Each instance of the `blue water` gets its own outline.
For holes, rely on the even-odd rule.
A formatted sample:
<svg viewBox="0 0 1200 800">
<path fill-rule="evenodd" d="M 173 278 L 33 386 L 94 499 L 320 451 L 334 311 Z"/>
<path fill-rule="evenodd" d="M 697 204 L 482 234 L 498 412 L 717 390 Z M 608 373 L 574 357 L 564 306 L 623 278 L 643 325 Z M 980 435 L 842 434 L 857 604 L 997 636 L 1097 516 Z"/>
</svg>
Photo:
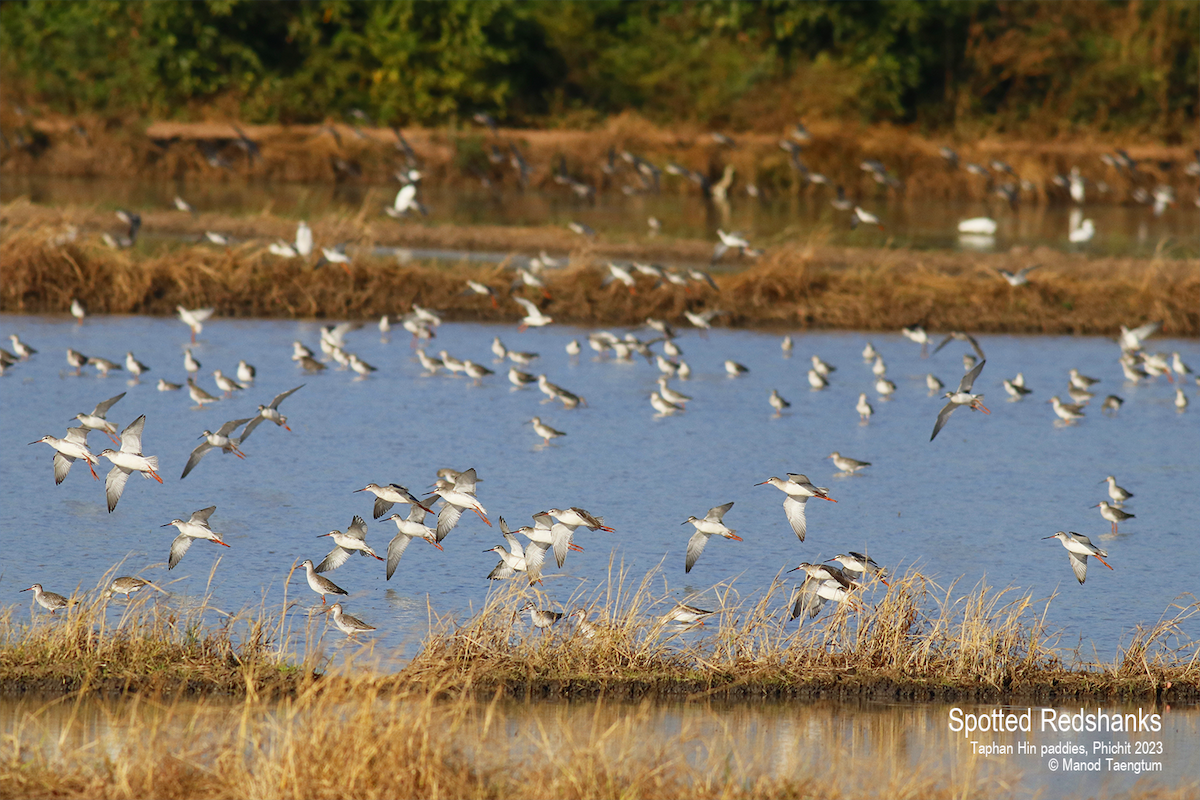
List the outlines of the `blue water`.
<svg viewBox="0 0 1200 800">
<path fill-rule="evenodd" d="M 1166 378 L 1138 386 L 1124 385 L 1114 342 L 1098 337 L 990 336 L 980 339 L 989 361 L 974 390 L 986 392 L 990 416 L 959 409 L 934 443 L 928 437 L 943 400 L 927 396 L 926 371 L 955 386 L 966 346 L 956 342 L 928 360 L 899 334 L 797 333 L 794 358 L 782 357 L 779 333 L 715 330 L 705 338 L 689 329 L 678 340 L 694 376 L 671 384 L 694 398 L 685 414 L 658 419 L 647 401 L 659 371 L 642 360 L 624 364 L 566 355 L 563 345 L 587 332 L 558 326 L 518 333 L 515 325 L 443 324 L 430 347 L 498 369 L 478 386 L 461 377 L 424 376 L 402 330 L 385 343 L 373 325 L 347 336 L 347 347 L 380 370 L 365 381 L 342 369 L 308 376 L 290 360 L 293 339 L 318 349 L 317 323 L 212 319 L 193 351 L 202 364 L 199 383 L 215 393 L 211 370 L 233 374 L 241 357 L 258 367 L 258 381 L 238 397 L 196 410 L 185 392 L 156 392 L 158 377 L 182 384 L 187 328 L 175 320 L 139 317 L 90 318 L 81 327 L 64 318 L 3 315 L 0 333 L 16 333 L 41 352 L 0 377 L 0 484 L 5 487 L 0 536 L 9 555 L 0 577 L 0 602 L 28 604 L 18 591 L 38 582 L 59 593 L 93 589 L 105 571 L 124 559 L 120 574 L 140 574 L 186 596 L 203 595 L 214 560 L 213 604 L 230 611 L 282 601 L 282 583 L 295 562 L 324 557 L 331 540 L 316 537 L 361 515 L 368 519 L 368 543 L 383 554 L 395 526 L 371 519 L 373 496 L 351 493 L 372 481 L 423 490 L 441 467 L 479 470 L 479 498 L 494 522 L 501 515 L 515 528 L 546 507 L 579 506 L 604 517 L 615 533 L 581 531 L 563 570 L 550 565 L 542 602 L 553 606 L 604 584 L 611 556 L 637 579 L 662 564 L 655 591 L 712 606 L 715 585 L 732 579 L 743 597 L 769 586 L 782 569 L 856 549 L 896 572 L 914 566 L 941 584 L 1016 586 L 1040 599 L 1058 591 L 1048 618 L 1066 648 L 1109 659 L 1135 626 L 1153 624 L 1180 594 L 1196 590 L 1200 562 L 1194 507 L 1200 476 L 1200 411 L 1193 382 L 1185 385 L 1192 407 L 1178 414 Z M 357 556 L 328 576 L 350 592 L 346 609 L 379 628 L 377 644 L 388 651 L 412 646 L 427 629 L 430 613 L 463 617 L 486 601 L 499 533 L 468 512 L 439 552 L 419 540 L 410 546 L 390 583 L 380 562 Z M 50 447 L 26 445 L 46 433 L 62 436 L 71 417 L 124 390 L 129 394 L 108 414 L 120 427 L 145 412 L 144 453 L 160 456 L 165 486 L 132 476 L 114 514 L 106 513 L 103 488 L 78 461 L 61 487 L 53 483 Z M 281 405 L 293 432 L 264 423 L 245 444 L 246 460 L 213 452 L 182 482 L 178 476 L 202 429 L 254 414 L 255 406 L 300 383 L 307 385 Z M 567 412 L 533 388 L 514 392 L 489 350 L 495 335 L 512 349 L 540 352 L 531 370 L 586 398 L 588 406 Z M 754 483 L 790 472 L 805 473 L 839 501 L 808 503 L 808 539 L 800 544 L 783 517 L 781 491 Z M 745 541 L 712 540 L 689 576 L 683 570 L 684 549 L 693 529 L 680 522 L 730 500 L 736 504 L 724 519 Z M 158 526 L 215 503 L 211 524 L 233 548 L 197 541 L 175 571 L 164 564 L 175 530 Z M 1083 422 L 1060 428 L 1046 400 L 1065 391 L 1070 367 L 1103 380 Z M 153 369 L 138 385 L 127 385 L 128 374 L 74 376 L 64 360 L 66 347 L 120 361 L 128 349 Z M 1059 530 L 1080 531 L 1108 550 L 1112 572 L 1091 560 L 1086 585 L 1077 585 L 1061 544 L 1041 539 Z M 1101 479 L 1109 473 L 1134 494 L 1118 536 L 1090 505 L 1108 498 Z M 868 339 L 885 358 L 898 389 L 891 401 L 879 400 L 860 352 Z M 813 353 L 838 367 L 829 390 L 812 392 L 805 376 Z M 1159 338 L 1148 345 L 1200 366 L 1198 343 Z M 874 463 L 860 475 L 840 477 L 826 456 L 832 451 Z M 999 381 L 1022 370 L 1034 395 L 1009 404 Z M 527 421 L 535 415 L 568 434 L 544 448 Z M 1116 419 L 1101 416 L 1097 404 L 1110 392 L 1127 400 Z M 865 390 L 877 413 L 862 426 L 853 405 Z M 321 605 L 297 572 L 290 598 Z M 766 402 L 772 387 L 793 403 L 779 418 Z M 749 374 L 733 380 L 723 373 L 727 357 L 749 366 Z M 109 445 L 103 435 L 91 434 L 93 452 Z"/>
</svg>

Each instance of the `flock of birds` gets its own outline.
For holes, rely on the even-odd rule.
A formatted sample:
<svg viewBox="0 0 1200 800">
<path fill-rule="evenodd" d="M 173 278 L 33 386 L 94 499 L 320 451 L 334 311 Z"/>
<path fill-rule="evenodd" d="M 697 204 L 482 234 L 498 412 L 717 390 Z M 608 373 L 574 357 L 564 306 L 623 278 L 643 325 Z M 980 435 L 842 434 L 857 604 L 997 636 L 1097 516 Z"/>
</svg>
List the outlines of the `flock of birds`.
<svg viewBox="0 0 1200 800">
<path fill-rule="evenodd" d="M 410 541 L 419 538 L 440 550 L 446 537 L 469 511 L 489 527 L 493 525 L 477 493 L 480 480 L 475 469 L 442 469 L 424 500 L 397 483 L 370 483 L 357 490 L 374 495 L 373 516 L 377 521 L 398 504 L 410 507 L 406 514 L 393 513 L 381 521 L 394 523 L 397 531 L 381 557 L 367 543 L 367 524 L 356 514 L 346 529 L 327 532 L 335 546 L 322 560 L 302 560 L 309 587 L 323 599 L 349 594 L 327 576 L 357 554 L 384 562 L 387 580 L 391 580 Z M 101 457 L 113 463 L 105 481 L 108 512 L 113 512 L 132 473 L 163 483 L 158 456 L 143 454 L 142 439 L 148 417 L 142 413 L 121 430 L 107 417 L 128 392 L 123 392 L 73 416 L 76 423 L 62 439 L 49 434 L 32 443 L 52 447 L 55 483 L 62 483 L 76 459 L 84 461 L 94 479 Z M 502 517 L 498 520 L 504 543 L 486 549 L 500 558 L 487 577 L 541 582 L 549 551 L 560 568 L 571 551 L 583 548 L 573 540 L 577 529 L 612 532 L 602 517 L 579 507 L 550 508 L 532 515 L 532 524 L 511 529 Z M 649 319 L 645 326 L 657 335 L 649 340 L 597 330 L 586 339 L 601 360 L 643 361 L 661 372 L 649 404 L 660 418 L 685 412 L 692 398 L 670 385 L 671 380 L 687 381 L 691 374 L 674 328 L 666 321 Z M 855 589 L 876 579 L 886 583 L 886 571 L 864 553 L 847 552 L 823 564 L 800 563 L 805 579 L 792 595 L 792 617 L 816 616 L 827 601 L 856 608 Z M 1145 343 L 1160 327 L 1152 323 L 1121 332 L 1119 363 L 1127 381 L 1178 380 L 1176 408 L 1182 413 L 1188 405 L 1182 382 L 1200 380 L 1178 355 L 1148 351 Z M 301 384 L 258 406 L 256 415 L 229 420 L 214 432 L 205 429 L 179 477 L 184 478 L 213 450 L 242 457 L 245 440 L 264 420 L 290 431 L 279 405 L 305 386 Z M 301 342 L 294 342 L 292 360 L 307 373 L 324 372 L 333 361 L 365 381 L 377 370 L 346 350 L 348 336 L 363 324 L 345 323 L 321 328 L 320 356 Z M 987 362 L 979 341 L 969 333 L 953 330 L 933 350 L 933 354 L 957 340 L 971 347 L 963 356 L 964 373 L 934 422 L 931 442 L 960 407 L 990 413 L 974 386 Z M 415 306 L 412 344 L 425 376 L 460 373 L 479 383 L 497 371 L 443 351 L 435 358 L 416 346 L 442 322 L 435 311 Z M 512 362 L 506 373 L 514 392 L 536 384 L 548 402 L 561 402 L 565 411 L 587 405 L 581 396 L 517 368 L 536 362 L 539 354 L 509 350 L 497 335 L 491 348 L 495 363 Z M 813 498 L 837 503 L 826 488 L 816 486 L 802 473 L 789 473 L 786 479 L 771 477 L 759 483 L 783 491 L 783 514 L 801 543 L 807 535 L 806 503 Z M 167 569 L 174 569 L 197 539 L 230 547 L 210 524 L 215 504 L 161 525 L 178 529 L 170 548 Z M 689 573 L 712 537 L 741 541 L 724 520 L 735 503 L 729 502 L 682 521 L 695 527 L 686 547 L 684 570 Z M 1071 425 L 1084 416 L 1098 380 L 1071 369 L 1067 377 L 1068 404 L 1055 395 L 1049 399 L 1060 425 Z M 1083 584 L 1089 555 L 1108 567 L 1107 554 L 1082 534 L 1060 531 L 1053 535 L 1067 550 L 1075 576 Z M 1132 494 L 1107 476 L 1110 500 L 1095 505 L 1116 534 L 1119 524 L 1135 517 L 1122 507 Z M 868 341 L 861 354 L 882 402 L 896 391 L 883 358 Z M 235 381 L 214 370 L 214 385 L 225 397 L 251 389 L 258 370 L 242 360 Z M 222 401 L 195 382 L 201 367 L 189 348 L 183 351 L 189 394 L 198 408 Z M 838 368 L 814 354 L 807 375 L 813 393 L 828 388 Z M 327 607 L 338 629 L 350 635 L 375 629 L 335 604 Z M 102 375 L 122 369 L 114 360 L 84 356 L 69 348 L 67 363 L 77 371 L 90 364 Z M 178 317 L 189 329 L 193 343 L 214 310 L 179 308 Z M 700 624 L 712 612 L 679 603 L 667 617 L 685 625 Z M 2 350 L 6 362 L 15 364 L 35 357 L 38 351 L 14 333 L 13 352 Z M 534 416 L 529 422 L 543 447 L 567 435 Z M 828 457 L 843 474 L 857 473 L 873 465 L 833 451 Z M 53 612 L 69 604 L 66 598 L 33 585 L 37 604 Z M 108 592 L 127 595 L 153 583 L 125 575 L 113 581 Z M 1003 382 L 1011 402 L 1019 402 L 1033 392 L 1020 374 Z M 527 606 L 533 625 L 544 628 L 564 617 L 560 611 Z M 919 325 L 902 330 L 927 355 L 932 336 Z M 864 391 L 853 408 L 865 426 L 876 412 Z M 135 387 L 150 368 L 127 353 L 126 364 Z M 93 452 L 87 439 L 93 433 L 109 437 L 118 448 Z M 728 359 L 724 368 L 731 381 L 749 372 L 746 366 Z M 1112 393 L 1101 403 L 1104 413 L 1117 414 L 1124 400 Z M 767 401 L 777 415 L 790 404 L 773 389 Z M 925 378 L 932 397 L 945 387 L 931 372 Z M 790 335 L 781 341 L 782 355 L 790 357 L 795 345 Z M 573 359 L 583 348 L 574 338 L 564 346 Z M 703 333 L 716 314 L 691 320 Z M 77 300 L 71 309 L 82 325 L 86 314 Z M 166 392 L 183 388 L 161 379 L 157 388 Z M 578 616 L 581 631 L 593 625 L 584 613 Z M 385 338 L 391 326 L 385 316 L 379 327 Z"/>
</svg>

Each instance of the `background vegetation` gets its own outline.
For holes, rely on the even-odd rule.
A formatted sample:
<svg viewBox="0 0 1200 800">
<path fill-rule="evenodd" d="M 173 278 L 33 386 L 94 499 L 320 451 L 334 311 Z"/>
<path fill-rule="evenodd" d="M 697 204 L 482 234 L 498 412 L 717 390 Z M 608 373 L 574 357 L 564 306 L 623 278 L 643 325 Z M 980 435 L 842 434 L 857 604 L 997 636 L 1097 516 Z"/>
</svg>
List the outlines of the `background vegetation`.
<svg viewBox="0 0 1200 800">
<path fill-rule="evenodd" d="M 103 1 L 67 3 L 26 0 L 0 3 L 0 75 L 8 102 L 43 103 L 62 112 L 192 119 L 217 112 L 250 121 L 313 122 L 360 109 L 379 122 L 442 125 L 483 110 L 506 124 L 586 126 L 629 109 L 659 123 L 690 122 L 729 129 L 774 129 L 803 117 L 888 122 L 973 135 L 996 130 L 1025 135 L 1063 135 L 1075 131 L 1128 132 L 1176 144 L 1194 135 L 1200 89 L 1200 5 L 1188 0 L 1077 0 L 1030 2 L 892 0 L 888 2 L 706 2 L 606 0 L 570 3 L 508 0 L 392 2 L 237 0 L 173 3 Z"/>
</svg>

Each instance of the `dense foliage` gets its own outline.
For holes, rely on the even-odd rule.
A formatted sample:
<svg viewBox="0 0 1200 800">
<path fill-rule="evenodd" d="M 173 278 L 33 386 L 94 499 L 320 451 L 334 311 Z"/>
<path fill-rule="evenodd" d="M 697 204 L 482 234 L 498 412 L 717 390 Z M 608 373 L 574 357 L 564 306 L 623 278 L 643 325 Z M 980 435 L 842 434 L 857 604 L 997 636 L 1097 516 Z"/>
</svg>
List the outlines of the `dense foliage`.
<svg viewBox="0 0 1200 800">
<path fill-rule="evenodd" d="M 0 73 L 9 99 L 46 103 L 62 111 L 185 117 L 212 103 L 249 121 L 314 121 L 360 109 L 382 122 L 438 124 L 483 110 L 508 124 L 586 124 L 629 109 L 656 121 L 689 121 L 736 128 L 775 127 L 802 116 L 916 124 L 933 129 L 968 127 L 1060 133 L 1076 129 L 1131 131 L 1168 139 L 1191 136 L 1197 119 L 1200 5 L 1189 0 L 1080 0 L 1017 2 L 935 0 L 752 2 L 469 0 L 379 2 L 251 0 L 161 2 L 9 0 L 0 4 Z"/>
</svg>

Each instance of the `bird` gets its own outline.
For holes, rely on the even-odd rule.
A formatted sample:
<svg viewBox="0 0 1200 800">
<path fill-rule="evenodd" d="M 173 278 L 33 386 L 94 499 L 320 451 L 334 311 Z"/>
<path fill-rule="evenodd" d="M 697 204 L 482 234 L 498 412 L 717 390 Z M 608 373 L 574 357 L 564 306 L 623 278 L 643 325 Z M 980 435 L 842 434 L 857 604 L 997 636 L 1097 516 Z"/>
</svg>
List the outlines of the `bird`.
<svg viewBox="0 0 1200 800">
<path fill-rule="evenodd" d="M 225 453 L 233 453 L 241 459 L 245 459 L 245 454 L 240 451 L 239 446 L 241 440 L 230 436 L 237 427 L 249 422 L 251 418 L 226 421 L 215 433 L 208 430 L 203 431 L 200 437 L 205 440 L 191 452 L 180 479 L 182 480 L 195 468 L 206 453 L 213 449 L 220 449 Z"/>
<path fill-rule="evenodd" d="M 572 506 L 566 509 L 554 508 L 549 509 L 545 512 L 569 527 L 586 527 L 593 531 L 615 532 L 614 528 L 604 525 L 604 517 L 599 517 L 581 508 Z"/>
<path fill-rule="evenodd" d="M 814 369 L 810 368 L 807 372 L 808 381 L 812 390 L 817 391 L 825 389 L 829 386 L 829 381 Z"/>
<path fill-rule="evenodd" d="M 861 422 L 866 423 L 874 412 L 873 408 L 867 400 L 867 395 L 864 393 L 860 393 L 855 409 L 860 416 Z"/>
<path fill-rule="evenodd" d="M 1107 551 L 1100 549 L 1093 545 L 1087 536 L 1074 532 L 1059 531 L 1055 534 L 1042 539 L 1058 539 L 1068 551 L 1070 562 L 1075 576 L 1081 585 L 1085 582 L 1088 556 L 1094 557 L 1112 571 L 1113 567 L 1103 560 L 1108 555 Z"/>
<path fill-rule="evenodd" d="M 827 490 L 813 485 L 805 475 L 788 473 L 788 480 L 784 481 L 775 476 L 754 485 L 771 485 L 785 493 L 784 508 L 785 514 L 794 532 L 802 543 L 806 535 L 806 519 L 805 506 L 809 498 L 816 497 L 834 502 L 838 502 L 827 495 Z"/>
<path fill-rule="evenodd" d="M 1102 413 L 1111 416 L 1115 416 L 1118 412 L 1124 400 L 1118 396 L 1114 395 L 1108 395 L 1103 402 L 1101 409 Z"/>
<path fill-rule="evenodd" d="M 1085 243 L 1090 241 L 1094 238 L 1095 232 L 1095 227 L 1092 219 L 1084 219 L 1078 227 L 1069 231 L 1068 239 L 1072 243 Z"/>
<path fill-rule="evenodd" d="M 158 458 L 154 456 L 143 456 L 141 439 L 146 419 L 144 413 L 128 425 L 120 436 L 121 445 L 119 450 L 106 449 L 99 453 L 99 457 L 108 458 L 114 465 L 106 477 L 106 494 L 109 514 L 113 512 L 121 496 L 128 477 L 134 472 L 141 472 L 146 479 L 152 478 L 162 485 L 163 481 L 158 472 Z"/>
<path fill-rule="evenodd" d="M 202 364 L 195 359 L 190 349 L 185 349 L 185 357 L 184 362 L 185 370 L 190 374 L 194 374 L 198 372 Z"/>
<path fill-rule="evenodd" d="M 884 377 L 879 377 L 875 382 L 874 387 L 877 393 L 885 399 L 889 399 L 891 395 L 895 393 L 897 387 L 895 383 Z"/>
<path fill-rule="evenodd" d="M 29 358 L 38 351 L 21 340 L 18 335 L 12 333 L 9 338 L 13 346 L 13 353 L 23 361 Z M 1178 361 L 1178 352 L 1175 356 L 1178 363 L 1183 363 Z"/>
<path fill-rule="evenodd" d="M 399 219 L 405 217 L 414 211 L 426 217 L 429 213 L 426 206 L 417 199 L 418 185 L 414 182 L 410 182 L 401 187 L 396 196 L 392 205 L 384 208 L 385 212 L 390 218 Z"/>
<path fill-rule="evenodd" d="M 1108 483 L 1108 493 L 1113 502 L 1113 505 L 1118 506 L 1122 505 L 1125 501 L 1134 496 L 1134 494 L 1116 484 L 1114 476 L 1110 475 L 1103 479 L 1099 483 Z"/>
<path fill-rule="evenodd" d="M 776 411 L 776 416 L 781 415 L 783 410 L 790 407 L 791 403 L 778 394 L 778 390 L 772 389 L 769 399 L 769 403 Z"/>
<path fill-rule="evenodd" d="M 362 360 L 355 353 L 349 353 L 349 367 L 353 370 L 362 378 L 368 377 L 372 373 L 378 370 L 376 367 Z"/>
<path fill-rule="evenodd" d="M 920 325 L 901 328 L 902 335 L 921 346 L 921 354 L 923 358 L 927 356 L 928 350 L 927 350 L 930 339 L 927 331 Z"/>
<path fill-rule="evenodd" d="M 355 515 L 345 533 L 339 530 L 333 530 L 325 534 L 321 534 L 316 538 L 332 537 L 336 545 L 315 569 L 317 573 L 335 570 L 346 562 L 354 552 L 383 561 L 365 542 L 367 530 L 366 524 L 362 517 Z"/>
<path fill-rule="evenodd" d="M 680 406 L 685 406 L 687 402 L 692 401 L 692 397 L 677 391 L 669 387 L 667 383 L 668 379 L 666 375 L 661 375 L 657 381 L 660 396 L 667 402 Z"/>
<path fill-rule="evenodd" d="M 245 389 L 245 387 L 224 375 L 220 369 L 213 371 L 214 380 L 218 388 L 223 391 L 226 398 L 231 397 L 234 391 L 240 391 Z"/>
<path fill-rule="evenodd" d="M 671 415 L 679 411 L 685 411 L 685 406 L 668 401 L 656 391 L 650 394 L 650 402 L 652 406 L 658 413 L 659 417 Z"/>
<path fill-rule="evenodd" d="M 1102 517 L 1106 520 L 1111 522 L 1112 528 L 1112 534 L 1117 534 L 1119 523 L 1131 518 L 1135 518 L 1136 515 L 1127 512 L 1105 501 L 1104 500 L 1092 507 L 1098 507 Z"/>
<path fill-rule="evenodd" d="M 871 342 L 868 342 L 862 352 L 862 357 L 865 362 L 871 362 L 880 356 Z"/>
<path fill-rule="evenodd" d="M 806 574 L 805 580 L 794 593 L 791 600 L 791 619 L 796 619 L 802 616 L 814 618 L 819 614 L 825 603 L 831 601 L 839 603 L 847 602 L 850 598 L 849 592 L 840 582 L 834 579 L 819 579 Z"/>
<path fill-rule="evenodd" d="M 454 474 L 453 478 L 438 478 L 433 494 L 439 495 L 444 502 L 438 514 L 437 539 L 440 543 L 457 524 L 463 512 L 468 509 L 474 511 L 490 528 L 492 525 L 486 511 L 479 501 L 475 494 L 478 477 L 475 469 L 471 468 L 463 472 Z"/>
<path fill-rule="evenodd" d="M 427 509 L 419 504 L 414 504 L 410 509 L 407 517 L 402 517 L 398 514 L 393 514 L 386 519 L 394 522 L 398 528 L 397 533 L 389 543 L 387 550 L 386 567 L 386 579 L 390 580 L 400 560 L 410 541 L 414 538 L 420 538 L 430 543 L 439 550 L 443 550 L 443 546 L 438 542 L 435 530 L 424 524 Z"/>
<path fill-rule="evenodd" d="M 134 593 L 145 587 L 148 587 L 164 594 L 168 594 L 167 590 L 162 589 L 150 581 L 136 577 L 130 576 L 124 576 L 114 579 L 109 588 L 107 596 L 110 598 L 118 594 L 123 594 L 128 599 L 130 594 Z"/>
<path fill-rule="evenodd" d="M 709 538 L 715 534 L 736 541 L 742 541 L 742 538 L 736 535 L 736 531 L 727 527 L 723 522 L 723 516 L 735 505 L 732 501 L 723 505 L 711 508 L 703 519 L 691 516 L 681 524 L 694 524 L 696 531 L 688 542 L 685 561 L 685 572 L 689 574 L 691 569 L 702 553 Z"/>
<path fill-rule="evenodd" d="M 1024 396 L 1033 392 L 1022 384 L 1015 383 L 1015 380 L 1004 379 L 1002 382 L 1007 393 L 1011 396 L 1011 400 L 1016 401 L 1021 399 Z"/>
<path fill-rule="evenodd" d="M 1079 419 L 1085 416 L 1082 406 L 1074 404 L 1063 404 L 1058 396 L 1052 396 L 1048 402 L 1052 404 L 1055 414 L 1061 418 L 1066 424 L 1070 424 Z"/>
<path fill-rule="evenodd" d="M 66 597 L 55 593 L 44 591 L 42 584 L 36 584 L 26 589 L 20 591 L 33 591 L 36 603 L 49 610 L 52 616 L 57 610 L 65 608 L 72 604 Z"/>
<path fill-rule="evenodd" d="M 694 326 L 701 329 L 702 331 L 711 329 L 712 325 L 712 320 L 716 317 L 725 313 L 722 309 L 710 309 L 698 314 L 685 309 L 683 313 L 686 319 Z"/>
<path fill-rule="evenodd" d="M 127 351 L 126 355 L 125 366 L 126 370 L 130 372 L 134 377 L 135 382 L 143 373 L 150 371 L 149 367 L 135 358 L 132 351 Z"/>
<path fill-rule="evenodd" d="M 975 338 L 969 334 L 961 331 L 952 331 L 941 341 L 933 351 L 934 356 L 952 340 L 957 340 L 967 342 L 978 356 L 979 360 L 985 360 L 986 356 Z"/>
<path fill-rule="evenodd" d="M 884 230 L 884 226 L 876 215 L 866 211 L 859 206 L 855 206 L 850 221 L 850 226 L 852 230 L 857 228 L 859 224 L 876 225 L 880 230 Z"/>
<path fill-rule="evenodd" d="M 73 462 L 79 458 L 84 459 L 94 479 L 100 479 L 92 466 L 98 463 L 98 457 L 91 452 L 87 444 L 88 429 L 81 427 L 67 429 L 67 435 L 62 439 L 47 435 L 30 444 L 47 443 L 56 451 L 53 457 L 54 473 L 56 485 L 61 484 L 67 475 Z"/>
<path fill-rule="evenodd" d="M 1003 269 L 998 269 L 998 273 L 1002 277 L 1013 287 L 1019 287 L 1028 284 L 1028 277 L 1029 273 L 1040 266 L 1035 264 L 1023 268 L 1014 273 Z"/>
<path fill-rule="evenodd" d="M 237 367 L 237 378 L 241 383 L 246 384 L 253 383 L 256 377 L 256 371 L 255 367 L 244 360 L 240 360 Z"/>
<path fill-rule="evenodd" d="M 122 369 L 121 365 L 113 361 L 100 357 L 88 357 L 86 363 L 96 367 L 98 371 L 102 376 L 106 376 L 111 371 L 116 371 Z"/>
<path fill-rule="evenodd" d="M 111 407 L 125 396 L 127 392 L 123 392 L 96 405 L 94 409 L 90 414 L 80 413 L 73 418 L 79 422 L 80 426 L 88 430 L 96 430 L 104 432 L 115 443 L 120 442 L 115 436 L 118 427 L 106 419 L 106 414 Z"/>
<path fill-rule="evenodd" d="M 965 374 L 961 380 L 956 392 L 948 392 L 943 396 L 950 400 L 939 413 L 930 441 L 934 439 L 947 422 L 952 412 L 959 407 L 964 405 L 974 410 L 980 410 L 987 414 L 991 413 L 982 403 L 983 394 L 970 394 L 973 384 L 985 365 L 987 360 L 982 360 L 969 372 Z"/>
<path fill-rule="evenodd" d="M 195 383 L 193 378 L 190 376 L 185 380 L 188 387 L 190 396 L 197 406 L 202 406 L 210 403 L 219 402 L 220 398 L 211 394 Z"/>
<path fill-rule="evenodd" d="M 863 554 L 849 550 L 848 554 L 839 554 L 833 557 L 830 561 L 836 561 L 841 565 L 843 572 L 853 572 L 858 573 L 864 578 L 871 576 L 877 576 L 886 585 L 891 586 L 884 576 L 885 570 L 869 557 Z"/>
<path fill-rule="evenodd" d="M 561 437 L 567 434 L 557 430 L 543 423 L 540 418 L 536 416 L 529 421 L 533 426 L 536 434 L 544 440 L 543 444 L 549 446 L 551 439 Z"/>
<path fill-rule="evenodd" d="M 182 388 L 182 385 L 169 382 L 164 379 L 160 378 L 156 386 L 157 390 L 161 392 L 170 391 L 176 391 Z"/>
<path fill-rule="evenodd" d="M 357 634 L 377 630 L 374 626 L 369 625 L 358 618 L 345 613 L 340 602 L 329 606 L 326 613 L 333 613 L 335 626 L 349 637 L 352 637 Z"/>
<path fill-rule="evenodd" d="M 528 567 L 524 549 L 517 538 L 507 527 L 501 518 L 501 531 L 509 547 L 507 548 L 503 545 L 497 545 L 483 552 L 493 552 L 500 556 L 500 560 L 487 576 L 488 580 L 497 580 L 511 578 L 520 573 L 528 574 Z M 537 582 L 531 579 L 530 583 Z"/>
<path fill-rule="evenodd" d="M 959 221 L 957 228 L 958 232 L 962 233 L 989 236 L 993 235 L 996 231 L 998 226 L 995 220 L 987 217 L 978 217 Z"/>
<path fill-rule="evenodd" d="M 537 608 L 531 600 L 523 606 L 521 611 L 528 611 L 530 616 L 531 622 L 538 629 L 546 630 L 560 620 L 564 615 L 559 612 Z"/>
<path fill-rule="evenodd" d="M 286 398 L 306 385 L 302 384 L 279 394 L 267 406 L 259 405 L 257 409 L 258 413 L 255 417 L 251 418 L 239 439 L 239 445 L 246 440 L 256 427 L 264 421 L 271 421 L 291 432 L 287 424 L 287 417 L 278 413 L 278 407 Z"/>
<path fill-rule="evenodd" d="M 665 616 L 662 622 L 676 622 L 686 625 L 704 625 L 704 620 L 717 612 L 706 610 L 679 602 Z"/>
<path fill-rule="evenodd" d="M 70 314 L 77 319 L 77 324 L 82 324 L 83 321 L 87 314 L 85 308 L 79 300 L 75 298 L 72 298 L 70 306 Z"/>
<path fill-rule="evenodd" d="M 216 310 L 211 307 L 207 308 L 187 309 L 181 305 L 177 305 L 176 310 L 179 319 L 190 328 L 191 334 L 191 342 L 195 345 L 197 336 L 202 332 L 203 322 L 211 317 Z"/>
<path fill-rule="evenodd" d="M 542 313 L 534 303 L 525 298 L 515 296 L 511 298 L 525 309 L 526 315 L 522 319 L 519 327 L 519 331 L 523 331 L 530 327 L 540 327 L 550 325 L 554 319 Z"/>
<path fill-rule="evenodd" d="M 1176 395 L 1174 401 L 1174 406 L 1180 413 L 1185 411 L 1189 403 L 1188 399 L 1181 387 L 1176 387 Z"/>
<path fill-rule="evenodd" d="M 725 360 L 724 365 L 725 369 L 730 378 L 736 377 L 749 372 L 748 368 L 741 364 L 732 360 Z"/>
<path fill-rule="evenodd" d="M 929 390 L 931 396 L 941 390 L 944 386 L 943 382 L 931 373 L 926 375 L 926 384 Z"/>
<path fill-rule="evenodd" d="M 370 492 L 376 496 L 373 511 L 373 518 L 378 519 L 397 503 L 408 504 L 420 508 L 426 512 L 433 513 L 431 509 L 422 503 L 403 486 L 392 483 L 385 486 L 381 486 L 375 483 L 369 483 L 364 487 L 351 493 Z"/>
<path fill-rule="evenodd" d="M 833 460 L 836 467 L 844 473 L 848 474 L 852 474 L 865 468 L 871 466 L 871 462 L 865 462 L 842 456 L 838 451 L 834 451 L 827 457 Z"/>
<path fill-rule="evenodd" d="M 168 569 L 173 569 L 181 560 L 195 539 L 204 539 L 225 547 L 232 547 L 223 541 L 222 534 L 212 531 L 209 525 L 208 520 L 216 509 L 215 505 L 193 512 L 187 521 L 176 518 L 170 522 L 159 527 L 176 527 L 180 534 L 171 543 L 168 565 Z"/>
<path fill-rule="evenodd" d="M 348 596 L 348 592 L 327 578 L 317 573 L 314 568 L 314 564 L 310 559 L 306 559 L 299 565 L 305 569 L 308 584 L 313 591 L 321 595 L 322 599 L 322 605 L 326 605 L 326 595 L 330 594 Z"/>
</svg>

